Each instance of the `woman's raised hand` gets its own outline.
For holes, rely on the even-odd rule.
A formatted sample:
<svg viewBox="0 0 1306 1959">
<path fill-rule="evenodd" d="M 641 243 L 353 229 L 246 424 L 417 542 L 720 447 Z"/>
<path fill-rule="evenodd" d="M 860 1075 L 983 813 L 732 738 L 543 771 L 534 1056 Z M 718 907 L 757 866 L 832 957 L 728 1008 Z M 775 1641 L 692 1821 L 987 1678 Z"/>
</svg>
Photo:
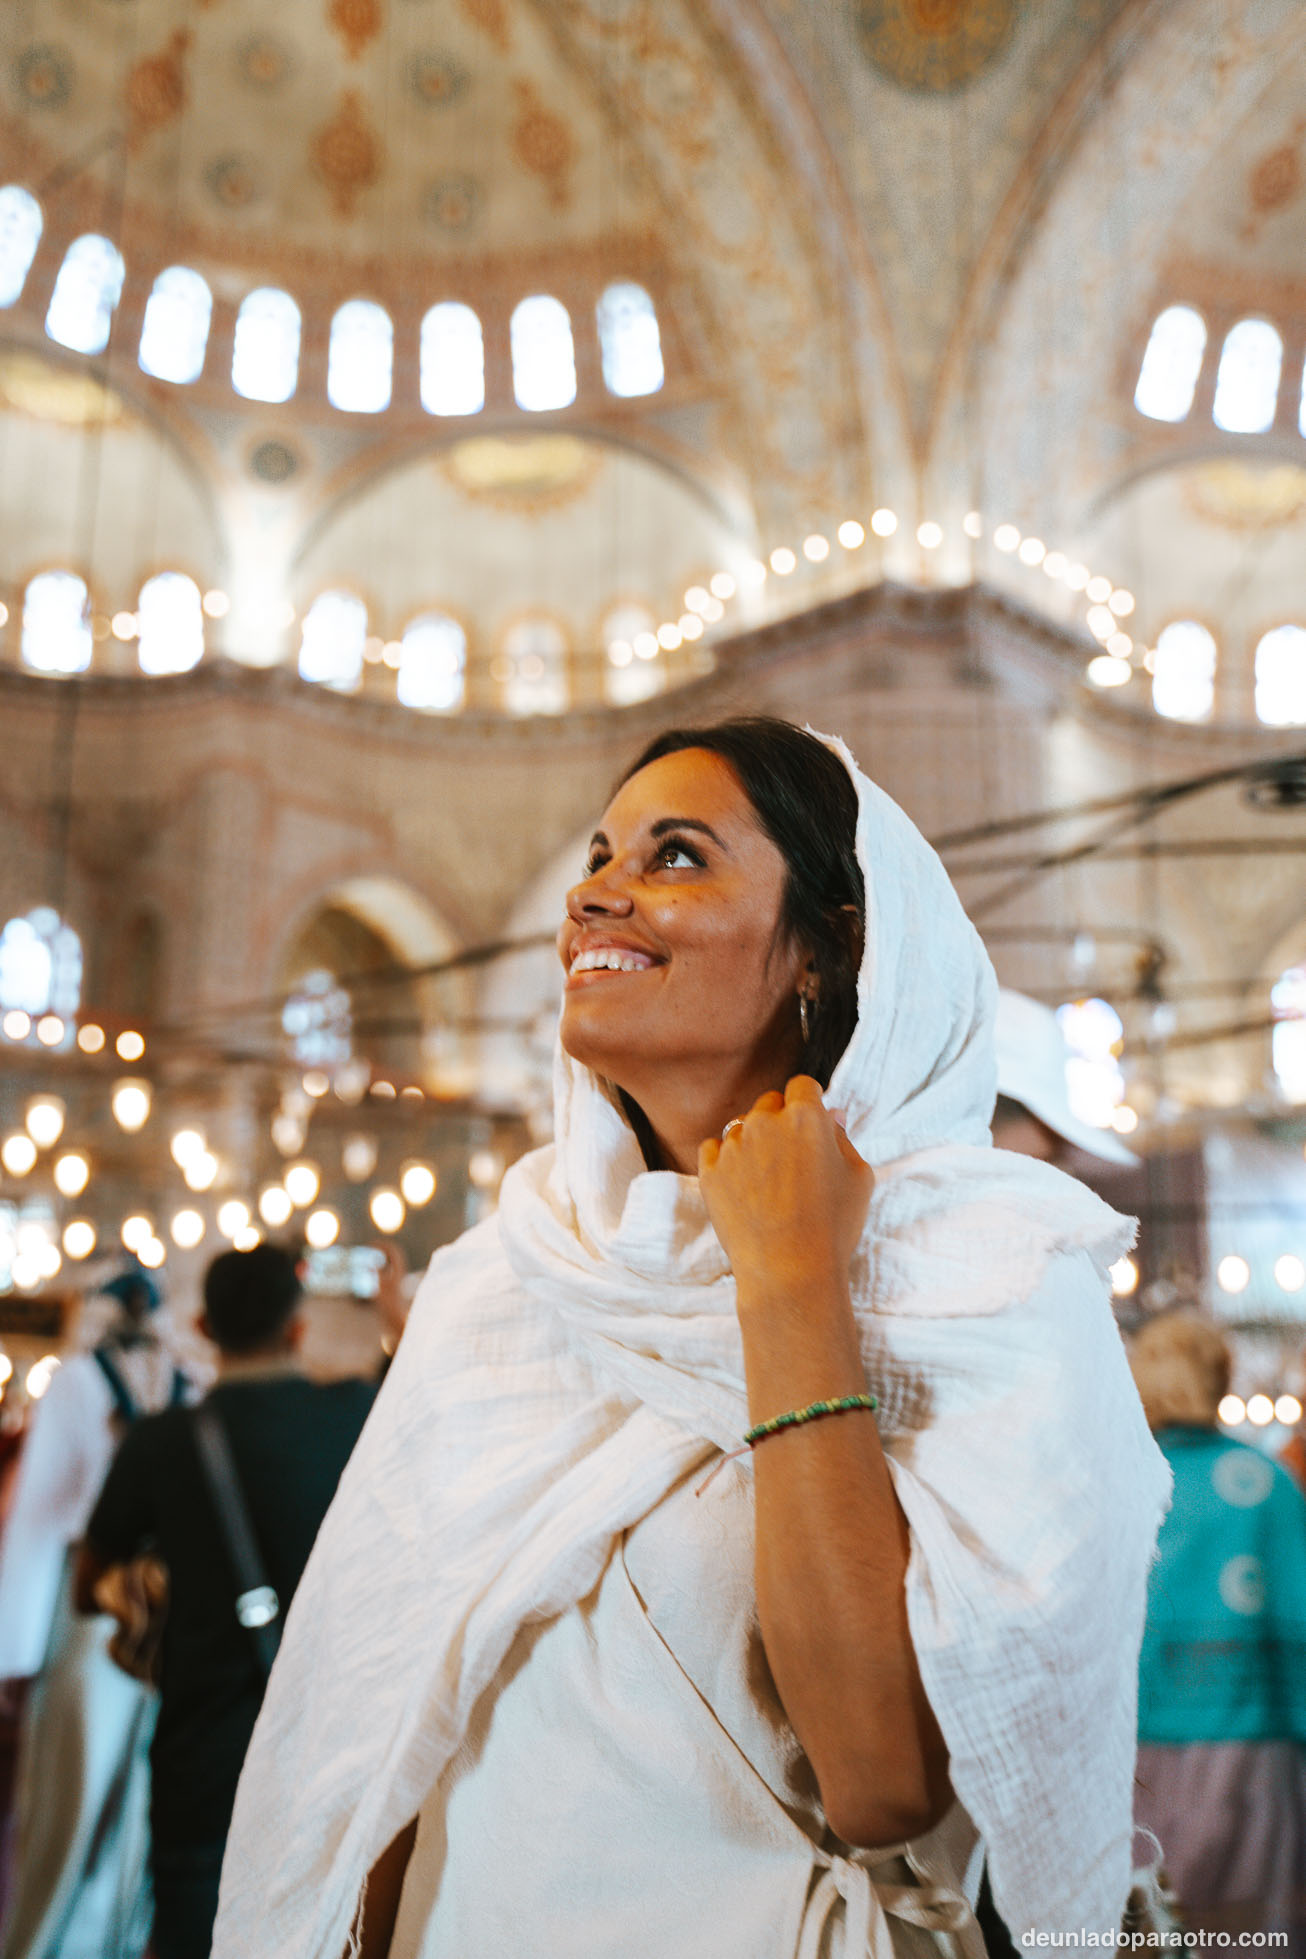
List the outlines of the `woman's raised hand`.
<svg viewBox="0 0 1306 1959">
<path fill-rule="evenodd" d="M 707 1210 L 736 1277 L 741 1298 L 778 1295 L 797 1300 L 810 1287 L 846 1286 L 851 1258 L 865 1224 L 875 1176 L 824 1105 L 820 1085 L 809 1076 L 795 1076 L 784 1090 L 765 1093 L 722 1141 L 710 1139 L 699 1147 L 699 1178 Z"/>
</svg>

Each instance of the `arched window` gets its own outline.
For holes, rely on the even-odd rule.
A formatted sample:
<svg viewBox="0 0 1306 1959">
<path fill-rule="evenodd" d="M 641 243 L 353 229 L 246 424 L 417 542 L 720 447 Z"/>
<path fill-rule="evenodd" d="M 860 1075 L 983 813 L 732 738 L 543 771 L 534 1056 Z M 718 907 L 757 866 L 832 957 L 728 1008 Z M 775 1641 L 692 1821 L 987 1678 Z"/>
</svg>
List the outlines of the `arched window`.
<svg viewBox="0 0 1306 1959">
<path fill-rule="evenodd" d="M 1226 336 L 1217 373 L 1213 415 L 1216 425 L 1227 432 L 1254 433 L 1267 431 L 1274 424 L 1283 355 L 1282 339 L 1274 327 L 1265 319 L 1251 318 L 1239 321 Z"/>
<path fill-rule="evenodd" d="M 650 608 L 636 601 L 626 601 L 612 607 L 604 616 L 599 630 L 604 651 L 604 697 L 611 705 L 624 705 L 649 698 L 661 690 L 666 680 L 656 633 L 657 620 Z"/>
<path fill-rule="evenodd" d="M 20 297 L 41 236 L 43 221 L 40 205 L 28 191 L 17 185 L 10 185 L 0 189 L 0 307 L 10 306 Z"/>
<path fill-rule="evenodd" d="M 1150 418 L 1173 423 L 1181 422 L 1190 411 L 1205 352 L 1207 329 L 1202 317 L 1192 308 L 1177 304 L 1166 309 L 1155 319 L 1141 366 L 1134 399 L 1137 410 Z"/>
<path fill-rule="evenodd" d="M 636 397 L 655 393 L 663 386 L 664 370 L 657 316 L 651 299 L 644 287 L 632 282 L 618 282 L 607 287 L 597 305 L 597 316 L 604 380 L 609 392 L 620 397 Z"/>
<path fill-rule="evenodd" d="M 328 970 L 316 969 L 305 975 L 283 1007 L 282 1026 L 295 1061 L 305 1067 L 331 1069 L 348 1062 L 352 1054 L 352 1020 L 349 994 Z"/>
<path fill-rule="evenodd" d="M 81 998 L 82 950 L 78 935 L 51 907 L 42 906 L 23 917 L 10 918 L 0 935 L 0 1009 L 25 1011 L 34 1020 L 53 1012 L 66 1020 L 77 1013 Z"/>
<path fill-rule="evenodd" d="M 443 302 L 429 309 L 422 322 L 420 341 L 420 384 L 422 405 L 427 412 L 438 415 L 468 415 L 478 413 L 484 407 L 484 355 L 482 330 L 479 318 L 472 308 L 457 302 Z"/>
<path fill-rule="evenodd" d="M 1306 1103 L 1306 963 L 1287 970 L 1271 989 L 1271 1006 L 1276 1016 L 1283 1016 L 1272 1031 L 1272 1062 L 1282 1093 L 1289 1102 Z"/>
<path fill-rule="evenodd" d="M 242 302 L 237 317 L 233 342 L 232 386 L 243 398 L 272 403 L 281 403 L 293 397 L 297 384 L 301 329 L 300 310 L 290 295 L 279 289 L 264 286 L 249 293 Z"/>
<path fill-rule="evenodd" d="M 464 702 L 467 647 L 465 631 L 457 621 L 443 614 L 429 613 L 412 620 L 403 633 L 396 681 L 397 697 L 404 705 L 431 712 L 455 712 Z"/>
<path fill-rule="evenodd" d="M 305 680 L 339 689 L 349 689 L 357 685 L 361 674 L 367 630 L 367 610 L 361 599 L 345 591 L 327 591 L 318 596 L 304 617 L 298 671 Z"/>
<path fill-rule="evenodd" d="M 1306 628 L 1295 624 L 1285 624 L 1270 630 L 1258 642 L 1255 655 L 1255 705 L 1257 717 L 1263 724 L 1271 726 L 1306 725 Z"/>
<path fill-rule="evenodd" d="M 144 674 L 159 675 L 188 671 L 200 661 L 204 652 L 204 633 L 201 595 L 195 582 L 183 573 L 168 571 L 152 577 L 140 590 L 138 609 L 139 638 L 138 649 L 139 667 Z"/>
<path fill-rule="evenodd" d="M 1080 1119 L 1098 1127 L 1107 1127 L 1124 1094 L 1124 1079 L 1118 1063 L 1124 1033 L 1122 1021 L 1110 1003 L 1100 998 L 1086 998 L 1058 1007 L 1057 1016 L 1069 1053 L 1066 1063 L 1066 1086 L 1071 1108 Z"/>
<path fill-rule="evenodd" d="M 158 274 L 146 306 L 139 352 L 139 365 L 145 373 L 172 383 L 187 384 L 195 381 L 203 369 L 213 302 L 208 284 L 199 273 L 185 266 L 172 266 Z"/>
<path fill-rule="evenodd" d="M 329 343 L 327 389 L 329 401 L 337 408 L 357 412 L 379 412 L 389 405 L 392 388 L 393 350 L 393 324 L 387 311 L 375 302 L 359 299 L 342 304 L 333 317 Z"/>
<path fill-rule="evenodd" d="M 120 296 L 124 274 L 123 258 L 109 239 L 95 234 L 86 234 L 69 246 L 56 279 L 45 324 L 48 337 L 74 351 L 89 354 L 101 352 L 107 344 L 113 313 Z"/>
<path fill-rule="evenodd" d="M 519 715 L 561 713 L 568 706 L 567 641 L 560 627 L 552 620 L 537 617 L 517 621 L 505 635 L 503 645 L 503 702 L 508 712 Z"/>
<path fill-rule="evenodd" d="M 540 412 L 565 407 L 576 399 L 576 378 L 573 341 L 569 314 L 560 301 L 550 295 L 535 295 L 522 300 L 513 312 L 510 329 L 514 392 L 518 406 L 529 411 Z"/>
<path fill-rule="evenodd" d="M 40 574 L 30 579 L 25 592 L 22 632 L 22 659 L 36 671 L 54 674 L 70 674 L 85 671 L 91 663 L 92 640 L 86 583 L 74 573 L 56 570 Z"/>
<path fill-rule="evenodd" d="M 1153 656 L 1152 697 L 1155 710 L 1167 718 L 1195 722 L 1206 718 L 1212 710 L 1218 645 L 1209 630 L 1196 621 L 1182 620 L 1169 623 L 1158 636 Z"/>
</svg>

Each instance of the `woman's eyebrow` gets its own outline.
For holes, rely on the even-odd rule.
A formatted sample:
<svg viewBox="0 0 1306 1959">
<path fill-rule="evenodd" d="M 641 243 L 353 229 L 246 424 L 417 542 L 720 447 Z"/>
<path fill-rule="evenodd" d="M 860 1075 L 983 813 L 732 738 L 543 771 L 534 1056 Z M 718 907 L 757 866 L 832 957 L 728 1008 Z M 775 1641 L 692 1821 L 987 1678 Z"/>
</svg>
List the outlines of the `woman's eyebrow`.
<svg viewBox="0 0 1306 1959">
<path fill-rule="evenodd" d="M 706 835 L 723 850 L 729 849 L 718 834 L 707 823 L 700 820 L 686 817 L 670 817 L 657 820 L 651 827 L 651 833 L 655 840 L 672 833 L 687 830 Z"/>
</svg>

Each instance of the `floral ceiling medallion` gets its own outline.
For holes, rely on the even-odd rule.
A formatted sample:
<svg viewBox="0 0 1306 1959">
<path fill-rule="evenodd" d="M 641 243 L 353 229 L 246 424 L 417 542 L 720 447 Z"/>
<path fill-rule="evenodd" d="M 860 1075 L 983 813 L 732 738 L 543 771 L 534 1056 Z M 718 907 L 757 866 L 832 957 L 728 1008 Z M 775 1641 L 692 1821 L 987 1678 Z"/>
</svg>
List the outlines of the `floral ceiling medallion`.
<svg viewBox="0 0 1306 1959">
<path fill-rule="evenodd" d="M 124 406 L 120 396 L 87 373 L 64 368 L 17 349 L 0 356 L 0 405 L 37 419 L 70 427 L 105 427 L 124 419 Z"/>
<path fill-rule="evenodd" d="M 261 177 L 257 164 L 247 156 L 229 155 L 214 159 L 205 169 L 204 181 L 215 203 L 228 212 L 244 210 L 257 201 L 262 191 Z"/>
<path fill-rule="evenodd" d="M 451 105 L 465 93 L 470 79 L 467 71 L 452 57 L 439 52 L 428 51 L 413 55 L 409 71 L 410 88 L 416 99 L 425 106 L 442 108 Z"/>
<path fill-rule="evenodd" d="M 479 211 L 480 191 L 476 178 L 463 174 L 453 174 L 438 179 L 428 187 L 423 202 L 424 215 L 434 228 L 452 234 L 466 233 L 474 226 Z"/>
<path fill-rule="evenodd" d="M 1266 531 L 1290 524 L 1306 512 L 1306 470 L 1288 463 L 1259 466 L 1231 460 L 1216 460 L 1195 467 L 1185 475 L 1185 499 L 1193 513 L 1202 520 L 1236 532 Z"/>
<path fill-rule="evenodd" d="M 344 43 L 350 59 L 357 61 L 370 43 L 380 34 L 383 23 L 382 0 L 329 0 L 327 21 Z"/>
<path fill-rule="evenodd" d="M 176 121 L 187 107 L 189 92 L 185 62 L 193 38 L 190 29 L 176 29 L 158 52 L 144 57 L 134 65 L 128 77 L 126 93 L 127 113 L 127 145 L 130 152 L 138 149 L 150 135 Z"/>
<path fill-rule="evenodd" d="M 909 90 L 930 93 L 946 93 L 962 88 L 984 71 L 1008 46 L 1019 10 L 1019 0 L 856 0 L 856 19 L 863 47 L 871 64 L 889 79 Z"/>
<path fill-rule="evenodd" d="M 14 77 L 18 92 L 29 107 L 44 109 L 57 109 L 65 104 L 71 95 L 75 70 L 71 58 L 65 50 L 46 44 L 38 44 L 27 48 L 14 64 Z"/>
<path fill-rule="evenodd" d="M 472 437 L 457 444 L 440 459 L 439 467 L 450 483 L 473 500 L 487 502 L 501 510 L 531 516 L 573 501 L 590 487 L 603 465 L 604 452 L 596 445 L 570 435 L 554 434 L 522 437 Z"/>
<path fill-rule="evenodd" d="M 282 87 L 288 78 L 293 65 L 290 52 L 284 44 L 266 35 L 257 35 L 243 42 L 237 53 L 238 68 L 242 78 L 248 85 L 261 91 L 274 92 Z"/>
<path fill-rule="evenodd" d="M 312 167 L 329 190 L 335 216 L 346 220 L 354 217 L 360 196 L 376 182 L 382 174 L 382 145 L 368 118 L 363 98 L 357 90 L 344 90 L 334 115 L 317 133 L 309 150 Z"/>
<path fill-rule="evenodd" d="M 551 205 L 556 209 L 565 208 L 571 201 L 571 173 L 575 159 L 575 138 L 567 122 L 542 101 L 533 82 L 519 79 L 515 84 L 518 109 L 512 133 L 513 151 L 519 163 L 543 182 Z"/>
</svg>

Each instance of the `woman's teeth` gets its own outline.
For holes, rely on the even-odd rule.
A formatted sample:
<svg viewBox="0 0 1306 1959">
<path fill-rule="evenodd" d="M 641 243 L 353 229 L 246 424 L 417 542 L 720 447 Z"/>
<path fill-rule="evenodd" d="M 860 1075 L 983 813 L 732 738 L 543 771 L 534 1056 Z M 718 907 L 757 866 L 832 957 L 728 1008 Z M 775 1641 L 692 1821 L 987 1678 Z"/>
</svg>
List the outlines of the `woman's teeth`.
<svg viewBox="0 0 1306 1959">
<path fill-rule="evenodd" d="M 627 972 L 646 969 L 654 963 L 648 956 L 616 948 L 601 948 L 579 952 L 572 958 L 569 969 L 571 973 L 599 970 Z"/>
</svg>

